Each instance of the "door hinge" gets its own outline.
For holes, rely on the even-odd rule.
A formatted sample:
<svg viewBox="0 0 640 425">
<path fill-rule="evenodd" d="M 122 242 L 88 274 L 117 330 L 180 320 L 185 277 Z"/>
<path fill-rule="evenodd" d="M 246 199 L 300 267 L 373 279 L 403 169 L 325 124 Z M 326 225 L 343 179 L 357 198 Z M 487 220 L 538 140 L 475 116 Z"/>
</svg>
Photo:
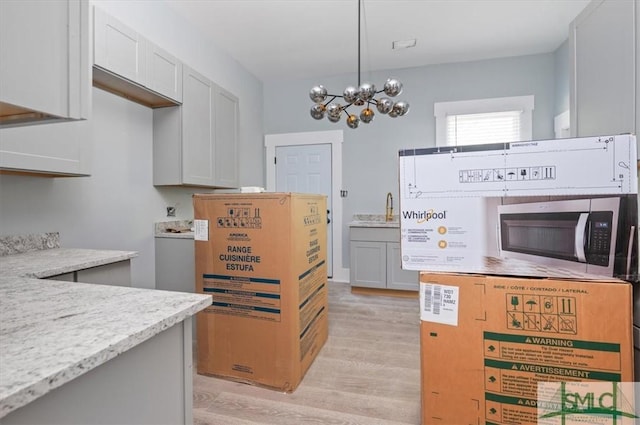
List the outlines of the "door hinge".
<svg viewBox="0 0 640 425">
<path fill-rule="evenodd" d="M 277 157 L 274 156 L 274 164 L 277 164 Z"/>
</svg>

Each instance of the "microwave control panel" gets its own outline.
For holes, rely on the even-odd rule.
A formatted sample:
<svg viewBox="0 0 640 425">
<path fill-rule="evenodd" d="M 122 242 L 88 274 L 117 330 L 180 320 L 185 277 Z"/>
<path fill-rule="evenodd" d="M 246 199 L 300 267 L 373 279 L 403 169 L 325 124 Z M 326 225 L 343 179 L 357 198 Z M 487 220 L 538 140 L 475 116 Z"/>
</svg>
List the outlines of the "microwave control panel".
<svg viewBox="0 0 640 425">
<path fill-rule="evenodd" d="M 587 262 L 590 264 L 605 266 L 609 266 L 609 256 L 611 245 L 611 241 L 613 214 L 611 211 L 599 211 L 590 213 L 589 218 L 587 246 L 586 249 Z"/>
</svg>

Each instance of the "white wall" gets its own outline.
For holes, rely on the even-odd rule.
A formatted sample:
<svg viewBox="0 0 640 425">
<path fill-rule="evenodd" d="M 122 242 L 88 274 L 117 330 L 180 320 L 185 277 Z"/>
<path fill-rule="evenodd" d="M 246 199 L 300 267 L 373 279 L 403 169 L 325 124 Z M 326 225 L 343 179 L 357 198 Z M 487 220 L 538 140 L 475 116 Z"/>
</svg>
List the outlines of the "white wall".
<svg viewBox="0 0 640 425">
<path fill-rule="evenodd" d="M 398 98 L 409 102 L 412 108 L 406 116 L 393 119 L 387 116 L 377 116 L 370 125 L 361 124 L 357 130 L 350 130 L 343 121 L 334 124 L 326 120 L 314 121 L 309 114 L 312 103 L 308 95 L 310 88 L 318 83 L 324 85 L 330 93 L 341 93 L 347 85 L 356 85 L 358 75 L 354 74 L 302 80 L 270 81 L 264 83 L 264 126 L 265 134 L 344 129 L 343 158 L 343 189 L 348 190 L 348 197 L 344 200 L 343 229 L 343 267 L 349 268 L 348 224 L 355 213 L 384 214 L 387 191 L 398 201 L 398 149 L 435 146 L 434 102 L 526 95 L 535 95 L 535 108 L 533 114 L 533 138 L 538 139 L 553 138 L 553 121 L 555 109 L 555 74 L 554 53 L 470 62 L 446 64 L 379 72 L 363 73 L 361 81 L 370 81 L 381 86 L 390 75 L 402 80 L 404 91 Z"/>
<path fill-rule="evenodd" d="M 193 218 L 191 194 L 205 190 L 190 188 L 155 188 L 152 183 L 152 110 L 98 89 L 93 89 L 93 106 L 88 143 L 92 144 L 92 176 L 77 178 L 52 178 L 0 175 L 0 235 L 11 235 L 41 232 L 60 232 L 62 247 L 126 250 L 138 251 L 139 256 L 132 261 L 132 279 L 134 287 L 155 287 L 155 258 L 153 224 L 157 221 L 174 220 L 166 217 L 166 205 L 177 205 L 177 219 Z M 240 184 L 244 186 L 264 186 L 263 134 L 262 125 L 262 83 L 224 52 L 216 48 L 214 44 L 195 31 L 161 1 L 113 1 L 96 3 L 152 41 L 239 97 L 240 111 Z"/>
<path fill-rule="evenodd" d="M 568 41 L 566 41 L 554 52 L 555 70 L 555 76 L 556 80 L 555 85 L 555 116 L 569 110 L 570 84 L 570 53 Z"/>
</svg>

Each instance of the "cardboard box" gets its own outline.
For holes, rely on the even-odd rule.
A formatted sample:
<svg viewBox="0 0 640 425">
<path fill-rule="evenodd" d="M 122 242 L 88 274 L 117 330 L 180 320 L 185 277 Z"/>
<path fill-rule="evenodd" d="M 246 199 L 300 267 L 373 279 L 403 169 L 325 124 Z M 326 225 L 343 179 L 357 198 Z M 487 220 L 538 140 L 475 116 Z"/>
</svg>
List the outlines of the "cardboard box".
<svg viewBox="0 0 640 425">
<path fill-rule="evenodd" d="M 621 280 L 599 281 L 574 281 L 474 275 L 420 273 L 421 337 L 422 424 L 508 424 L 517 425 L 537 423 L 536 399 L 538 382 L 579 381 L 633 382 L 632 285 Z"/>
<path fill-rule="evenodd" d="M 638 281 L 638 215 L 636 161 L 636 141 L 633 135 L 519 142 L 500 144 L 401 150 L 399 154 L 401 249 L 403 269 L 422 271 L 452 272 L 589 279 L 612 277 L 633 281 Z"/>
<path fill-rule="evenodd" d="M 288 392 L 295 390 L 325 342 L 328 334 L 328 313 L 326 255 L 327 228 L 326 196 L 285 193 L 263 193 L 259 194 L 197 194 L 193 196 L 194 213 L 197 292 L 213 295 L 213 304 L 197 316 L 197 372 Z"/>
</svg>

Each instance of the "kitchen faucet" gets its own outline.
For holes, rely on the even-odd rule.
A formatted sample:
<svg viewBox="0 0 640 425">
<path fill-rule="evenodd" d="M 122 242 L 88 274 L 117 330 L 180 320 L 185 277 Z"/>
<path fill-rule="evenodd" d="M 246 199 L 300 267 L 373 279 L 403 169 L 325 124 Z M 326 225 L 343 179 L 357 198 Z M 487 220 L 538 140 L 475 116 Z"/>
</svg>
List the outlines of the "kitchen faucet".
<svg viewBox="0 0 640 425">
<path fill-rule="evenodd" d="M 386 210 L 385 221 L 389 222 L 393 220 L 393 197 L 391 192 L 387 192 L 386 205 Z"/>
</svg>

